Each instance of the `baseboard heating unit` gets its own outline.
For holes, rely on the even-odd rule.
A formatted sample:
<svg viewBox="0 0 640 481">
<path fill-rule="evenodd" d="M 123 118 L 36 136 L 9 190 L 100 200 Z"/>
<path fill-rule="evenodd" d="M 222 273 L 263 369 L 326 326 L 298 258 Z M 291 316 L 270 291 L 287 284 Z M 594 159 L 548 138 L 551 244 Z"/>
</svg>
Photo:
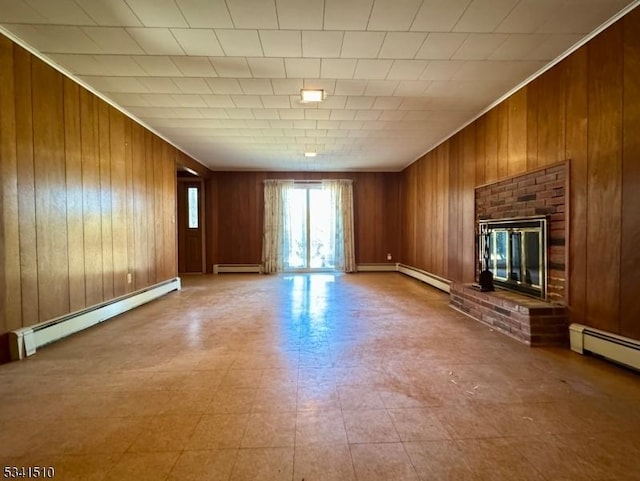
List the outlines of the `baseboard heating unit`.
<svg viewBox="0 0 640 481">
<path fill-rule="evenodd" d="M 179 277 L 174 278 L 95 306 L 31 326 L 9 332 L 11 356 L 13 360 L 22 359 L 35 353 L 38 348 L 90 327 L 162 296 L 172 291 L 181 289 L 181 282 Z"/>
<path fill-rule="evenodd" d="M 213 267 L 213 274 L 226 273 L 262 273 L 262 266 L 259 264 L 214 264 Z"/>
<path fill-rule="evenodd" d="M 640 370 L 640 341 L 628 338 L 582 325 L 578 324 L 571 324 L 569 328 L 571 349 L 575 352 L 582 354 L 589 352 L 634 369 Z"/>
<path fill-rule="evenodd" d="M 450 292 L 450 287 L 451 281 L 434 275 L 423 270 L 402 264 L 398 264 L 397 271 L 404 274 L 419 280 L 436 288 L 448 293 Z"/>
</svg>

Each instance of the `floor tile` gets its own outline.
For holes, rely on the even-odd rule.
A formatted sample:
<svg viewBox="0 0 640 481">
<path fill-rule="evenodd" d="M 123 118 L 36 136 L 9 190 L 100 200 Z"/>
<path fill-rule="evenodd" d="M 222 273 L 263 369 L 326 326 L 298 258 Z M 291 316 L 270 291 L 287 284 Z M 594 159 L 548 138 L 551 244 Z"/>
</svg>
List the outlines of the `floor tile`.
<svg viewBox="0 0 640 481">
<path fill-rule="evenodd" d="M 418 477 L 416 472 L 402 444 L 403 443 L 379 443 L 375 444 L 355 444 L 350 446 L 357 481 L 386 481 L 390 480 L 401 481 L 417 481 Z"/>
<path fill-rule="evenodd" d="M 346 444 L 330 444 L 328 445 L 296 446 L 295 451 L 294 469 L 293 480 L 317 481 L 355 481 L 355 475 L 350 450 Z"/>
</svg>

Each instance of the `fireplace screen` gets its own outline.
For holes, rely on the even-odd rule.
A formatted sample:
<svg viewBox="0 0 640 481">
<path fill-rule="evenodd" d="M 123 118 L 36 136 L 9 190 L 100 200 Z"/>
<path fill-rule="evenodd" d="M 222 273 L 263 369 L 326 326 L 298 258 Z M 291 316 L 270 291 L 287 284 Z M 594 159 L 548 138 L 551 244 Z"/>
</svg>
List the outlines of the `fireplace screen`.
<svg viewBox="0 0 640 481">
<path fill-rule="evenodd" d="M 546 298 L 546 267 L 547 261 L 546 222 L 546 218 L 528 218 L 523 219 L 485 220 L 479 222 L 480 241 L 479 257 L 481 270 L 490 270 L 493 275 L 494 283 L 506 288 L 523 292 L 541 298 Z"/>
</svg>

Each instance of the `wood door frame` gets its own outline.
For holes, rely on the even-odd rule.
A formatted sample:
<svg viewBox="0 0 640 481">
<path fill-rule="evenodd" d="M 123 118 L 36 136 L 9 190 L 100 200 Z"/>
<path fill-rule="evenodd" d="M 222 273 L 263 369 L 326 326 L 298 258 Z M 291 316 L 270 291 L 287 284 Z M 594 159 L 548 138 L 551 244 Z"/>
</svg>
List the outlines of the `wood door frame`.
<svg viewBox="0 0 640 481">
<path fill-rule="evenodd" d="M 176 189 L 176 195 L 178 195 L 180 191 L 180 184 L 199 184 L 200 191 L 199 206 L 199 222 L 201 234 L 201 272 L 184 272 L 180 274 L 206 274 L 206 268 L 206 220 L 205 186 L 206 184 L 201 177 L 192 177 L 194 178 L 176 176 L 177 180 Z M 176 224 L 176 232 L 178 239 L 177 245 L 178 247 L 178 269 L 179 271 L 180 243 L 180 224 L 179 220 Z M 176 199 L 176 208 L 178 208 L 179 203 L 179 199 Z"/>
</svg>

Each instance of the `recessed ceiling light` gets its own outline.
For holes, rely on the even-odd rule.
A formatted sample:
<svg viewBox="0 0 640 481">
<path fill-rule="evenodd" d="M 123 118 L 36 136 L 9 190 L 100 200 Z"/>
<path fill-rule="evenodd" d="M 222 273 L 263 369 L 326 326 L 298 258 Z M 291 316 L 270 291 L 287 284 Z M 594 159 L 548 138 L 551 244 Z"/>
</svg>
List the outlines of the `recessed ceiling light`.
<svg viewBox="0 0 640 481">
<path fill-rule="evenodd" d="M 317 155 L 317 153 L 315 152 L 306 152 L 304 153 L 305 157 L 316 157 Z"/>
<path fill-rule="evenodd" d="M 303 89 L 299 92 L 301 92 L 301 102 L 306 103 L 321 102 L 326 98 L 324 90 L 318 89 Z"/>
</svg>

